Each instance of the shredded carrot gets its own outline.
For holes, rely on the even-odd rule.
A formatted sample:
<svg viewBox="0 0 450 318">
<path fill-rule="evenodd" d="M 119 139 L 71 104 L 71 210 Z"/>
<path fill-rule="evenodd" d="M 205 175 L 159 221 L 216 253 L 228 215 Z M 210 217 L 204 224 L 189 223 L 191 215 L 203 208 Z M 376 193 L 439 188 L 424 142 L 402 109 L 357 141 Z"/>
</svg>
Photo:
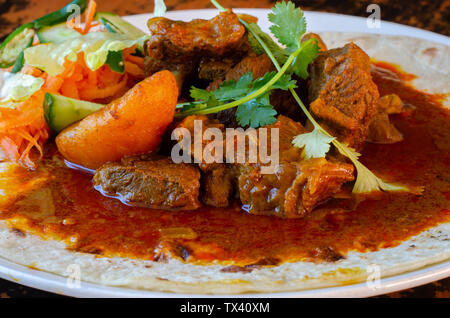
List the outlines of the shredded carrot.
<svg viewBox="0 0 450 318">
<path fill-rule="evenodd" d="M 38 37 L 35 37 L 32 44 L 33 46 L 36 45 L 40 44 L 40 41 Z"/>
<path fill-rule="evenodd" d="M 25 64 L 22 69 L 21 72 L 22 73 L 30 75 L 35 77 L 39 77 L 41 76 L 43 72 L 37 68 L 30 66 L 27 64 Z"/>
<path fill-rule="evenodd" d="M 110 97 L 117 97 L 118 93 L 121 92 L 123 93 L 126 87 L 127 83 L 127 76 L 123 76 L 120 82 L 112 86 L 104 87 L 105 88 L 94 87 L 87 85 L 80 90 L 80 97 L 85 100 L 93 100 L 104 99 Z"/>
<path fill-rule="evenodd" d="M 124 62 L 125 72 L 137 78 L 143 79 L 144 78 L 145 78 L 144 70 L 137 65 L 133 63 L 126 60 Z"/>
<path fill-rule="evenodd" d="M 95 14 L 96 12 L 96 8 L 97 4 L 94 0 L 90 0 L 85 14 L 85 24 L 83 29 L 79 24 L 76 23 L 76 18 L 70 19 L 72 20 L 67 21 L 67 26 L 71 28 L 81 34 L 87 34 L 92 27 L 97 26 L 100 24 L 96 21 L 94 21 Z"/>
<path fill-rule="evenodd" d="M 97 74 L 99 73 L 95 72 L 87 72 L 88 76 L 88 84 L 93 87 L 96 86 L 97 86 Z"/>
<path fill-rule="evenodd" d="M 76 82 L 70 79 L 66 79 L 63 84 L 60 90 L 61 94 L 68 97 L 76 99 L 79 99 L 79 94 Z"/>
<path fill-rule="evenodd" d="M 86 13 L 86 17 L 85 24 L 84 28 L 83 33 L 86 34 L 88 33 L 92 26 L 92 23 L 95 15 L 96 7 L 96 3 L 94 0 L 90 0 L 88 6 Z"/>
<path fill-rule="evenodd" d="M 67 21 L 67 26 L 72 29 L 76 31 L 81 34 L 84 34 L 84 30 L 76 23 L 76 18 L 74 18 L 72 19 Z"/>
<path fill-rule="evenodd" d="M 136 56 L 130 55 L 126 56 L 125 55 L 124 59 L 132 63 L 137 65 L 138 66 L 143 69 L 144 67 L 144 59 L 145 58 Z"/>
<path fill-rule="evenodd" d="M 3 154 L 3 157 L 9 160 L 20 164 L 28 168 L 33 169 L 36 167 L 34 162 L 31 157 L 33 148 L 38 149 L 41 158 L 43 154 L 42 146 L 49 137 L 49 132 L 48 127 L 43 115 L 43 107 L 44 91 L 37 91 L 34 95 L 14 109 L 0 109 L 0 148 Z"/>
</svg>

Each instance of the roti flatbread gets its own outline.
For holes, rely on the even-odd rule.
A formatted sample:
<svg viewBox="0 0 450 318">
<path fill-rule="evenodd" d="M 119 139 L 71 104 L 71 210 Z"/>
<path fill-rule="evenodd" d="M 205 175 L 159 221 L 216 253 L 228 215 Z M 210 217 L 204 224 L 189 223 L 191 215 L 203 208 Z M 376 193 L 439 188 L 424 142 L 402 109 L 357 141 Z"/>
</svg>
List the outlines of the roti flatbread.
<svg viewBox="0 0 450 318">
<path fill-rule="evenodd" d="M 64 276 L 68 275 L 67 268 L 74 264 L 80 265 L 82 281 L 111 286 L 179 293 L 214 294 L 227 294 L 293 291 L 351 284 L 365 281 L 371 273 L 368 267 L 374 265 L 379 266 L 381 278 L 415 270 L 436 263 L 448 261 L 450 257 L 450 223 L 445 223 L 428 230 L 394 247 L 366 253 L 349 252 L 344 259 L 329 263 L 299 262 L 290 262 L 275 266 L 254 268 L 250 271 L 223 271 L 225 265 L 214 264 L 208 265 L 197 265 L 183 262 L 176 259 L 170 259 L 165 262 L 158 262 L 117 257 L 111 258 L 91 254 L 69 251 L 64 243 L 49 238 L 45 240 L 35 235 L 14 230 L 20 223 L 20 220 L 0 221 L 0 256 L 8 260 L 44 271 Z M 450 48 L 444 45 L 422 40 L 404 37 L 331 32 L 320 34 L 329 48 L 338 47 L 352 40 L 358 45 L 373 59 L 397 64 L 406 72 L 418 75 L 412 84 L 417 88 L 430 93 L 448 94 L 443 103 L 449 107 L 448 86 L 450 70 L 447 59 L 450 54 Z"/>
</svg>

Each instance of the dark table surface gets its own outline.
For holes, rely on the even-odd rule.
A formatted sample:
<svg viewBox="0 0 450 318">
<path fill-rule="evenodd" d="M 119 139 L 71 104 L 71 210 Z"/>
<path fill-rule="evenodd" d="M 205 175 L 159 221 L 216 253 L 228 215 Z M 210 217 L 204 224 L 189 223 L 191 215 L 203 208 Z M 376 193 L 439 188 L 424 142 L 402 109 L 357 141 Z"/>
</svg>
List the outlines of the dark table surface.
<svg viewBox="0 0 450 318">
<path fill-rule="evenodd" d="M 341 0 L 293 0 L 305 10 L 323 11 L 367 17 L 366 9 L 369 4 L 375 3 L 380 5 L 382 19 L 421 28 L 448 36 L 450 35 L 450 0 L 418 0 L 414 1 L 404 0 L 370 0 L 366 1 L 358 0 L 349 1 Z M 34 0 L 0 0 L 0 36 L 4 36 L 21 24 L 35 19 L 47 13 L 63 7 L 70 0 L 54 0 L 50 1 Z M 153 12 L 153 0 L 132 0 L 128 1 L 118 0 L 96 0 L 100 10 L 114 12 L 121 15 L 126 15 Z M 429 297 L 450 298 L 450 277 L 433 283 L 399 292 L 383 295 L 381 297 Z M 0 298 L 15 297 L 62 297 L 57 295 L 45 292 L 0 279 Z M 274 6 L 275 0 L 220 0 L 222 6 L 234 8 L 268 8 Z M 213 7 L 208 0 L 165 0 L 168 10 L 199 9 Z"/>
</svg>

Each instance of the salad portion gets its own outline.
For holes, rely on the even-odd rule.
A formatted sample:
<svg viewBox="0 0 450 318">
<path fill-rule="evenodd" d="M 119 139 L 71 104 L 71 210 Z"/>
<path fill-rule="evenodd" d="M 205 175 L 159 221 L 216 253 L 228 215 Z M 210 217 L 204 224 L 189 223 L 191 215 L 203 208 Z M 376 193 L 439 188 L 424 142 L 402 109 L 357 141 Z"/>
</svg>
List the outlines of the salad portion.
<svg viewBox="0 0 450 318">
<path fill-rule="evenodd" d="M 0 48 L 0 60 L 2 87 L 0 106 L 0 148 L 2 157 L 32 169 L 36 168 L 36 162 L 43 153 L 43 146 L 52 134 L 56 134 L 69 125 L 98 110 L 111 101 L 120 97 L 137 83 L 144 79 L 144 68 L 143 45 L 148 35 L 114 14 L 97 12 L 95 0 L 75 0 L 62 9 L 20 27 L 5 39 Z M 76 10 L 84 14 L 84 25 L 76 24 L 80 17 L 71 17 Z"/>
</svg>

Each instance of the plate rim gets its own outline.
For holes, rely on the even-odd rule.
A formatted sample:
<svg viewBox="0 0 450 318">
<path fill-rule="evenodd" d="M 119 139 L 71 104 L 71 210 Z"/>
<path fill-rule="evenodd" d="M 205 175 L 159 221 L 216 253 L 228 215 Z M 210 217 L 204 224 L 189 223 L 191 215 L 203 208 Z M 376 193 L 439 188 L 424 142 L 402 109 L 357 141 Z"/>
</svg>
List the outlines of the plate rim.
<svg viewBox="0 0 450 318">
<path fill-rule="evenodd" d="M 66 277 L 36 269 L 31 267 L 12 262 L 0 256 L 0 277 L 15 283 L 57 294 L 76 297 L 161 297 L 172 298 L 195 297 L 220 298 L 228 297 L 239 298 L 258 297 L 256 298 L 281 297 L 369 297 L 393 292 L 415 287 L 448 277 L 450 277 L 450 260 L 437 263 L 397 275 L 386 277 L 380 279 L 380 287 L 376 289 L 370 289 L 365 282 L 340 286 L 275 293 L 219 294 L 215 295 L 201 294 L 183 294 L 145 290 L 141 290 L 97 284 L 82 281 L 79 288 L 69 288 L 66 283 Z M 371 29 L 365 28 L 353 31 L 373 34 L 396 35 L 414 37 L 436 42 L 450 46 L 450 38 L 441 34 L 402 24 L 381 20 L 382 25 L 387 25 L 386 29 Z M 366 18 L 362 17 L 335 13 L 312 11 L 304 11 L 307 19 L 327 16 L 333 19 L 344 20 L 344 25 L 351 22 L 360 27 L 365 24 Z M 183 15 L 191 17 L 192 13 L 217 14 L 217 9 L 193 9 L 191 10 L 175 10 L 166 12 L 168 17 Z M 263 8 L 240 8 L 233 11 L 259 15 L 268 13 L 271 9 Z M 136 23 L 136 19 L 147 19 L 153 16 L 150 12 L 149 13 L 124 16 L 127 21 Z M 340 31 L 340 28 L 318 30 L 312 27 L 312 32 Z"/>
<path fill-rule="evenodd" d="M 377 296 L 423 285 L 450 276 L 450 260 L 444 261 L 401 274 L 381 278 L 378 288 L 369 288 L 366 282 L 345 285 L 285 292 L 263 293 L 223 294 L 187 294 L 156 291 L 104 285 L 81 281 L 79 289 L 68 286 L 66 277 L 12 262 L 0 256 L 0 278 L 19 284 L 60 295 L 76 297 L 95 298 L 356 298 Z"/>
</svg>

